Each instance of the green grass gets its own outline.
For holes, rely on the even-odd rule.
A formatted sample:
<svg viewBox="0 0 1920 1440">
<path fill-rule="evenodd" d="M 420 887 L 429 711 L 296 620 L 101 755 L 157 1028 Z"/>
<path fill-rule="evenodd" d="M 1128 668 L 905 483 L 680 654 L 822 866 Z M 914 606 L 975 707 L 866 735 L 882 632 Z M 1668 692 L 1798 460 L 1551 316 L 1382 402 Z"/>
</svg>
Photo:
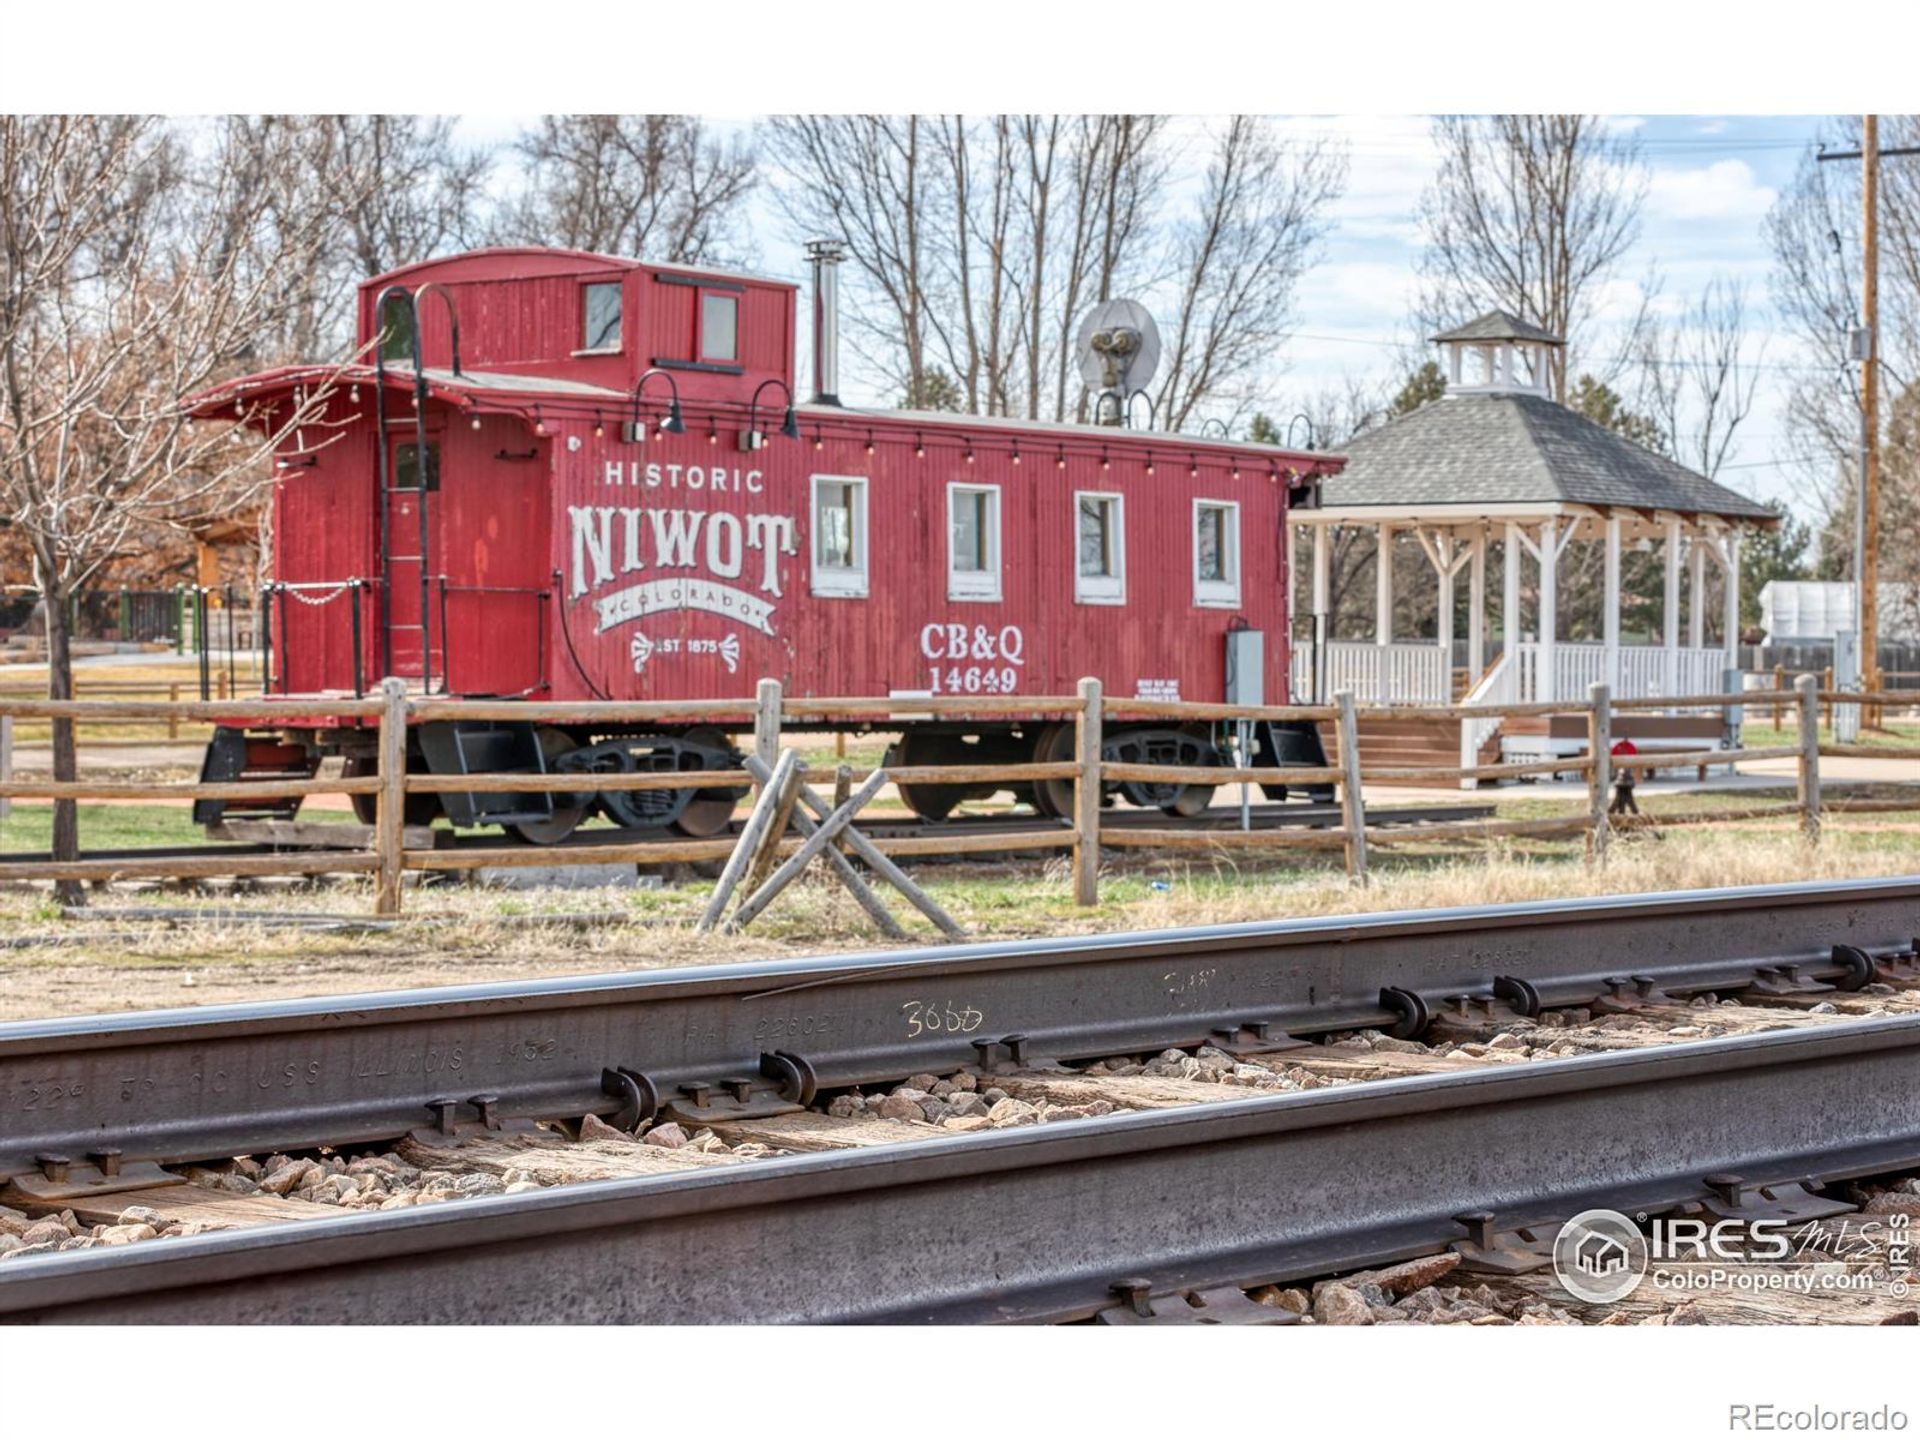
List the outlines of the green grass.
<svg viewBox="0 0 1920 1440">
<path fill-rule="evenodd" d="M 192 822 L 190 807 L 82 803 L 77 806 L 82 850 L 164 847 L 205 842 L 203 830 Z M 0 852 L 46 851 L 51 847 L 52 804 L 15 802 L 10 817 L 0 821 Z"/>
<path fill-rule="evenodd" d="M 1746 748 L 1766 748 L 1796 745 L 1800 743 L 1799 730 L 1793 727 L 1775 729 L 1771 725 L 1757 723 L 1757 718 L 1763 715 L 1772 718 L 1767 707 L 1756 706 L 1748 709 L 1749 720 L 1742 726 L 1741 741 Z M 1899 748 L 1920 745 L 1920 722 L 1890 721 L 1883 730 L 1868 730 L 1863 728 L 1853 743 L 1874 748 Z M 1820 731 L 1820 741 L 1824 744 L 1836 743 L 1831 727 L 1823 726 Z"/>
</svg>

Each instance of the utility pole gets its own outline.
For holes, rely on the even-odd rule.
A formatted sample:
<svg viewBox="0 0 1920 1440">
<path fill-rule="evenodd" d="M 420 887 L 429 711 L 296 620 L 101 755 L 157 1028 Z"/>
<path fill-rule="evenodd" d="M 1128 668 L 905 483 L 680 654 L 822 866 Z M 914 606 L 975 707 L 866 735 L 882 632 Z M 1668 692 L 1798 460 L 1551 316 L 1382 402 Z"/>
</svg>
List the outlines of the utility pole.
<svg viewBox="0 0 1920 1440">
<path fill-rule="evenodd" d="M 1865 438 L 1861 470 L 1862 545 L 1858 580 L 1860 671 L 1865 689 L 1879 690 L 1877 617 L 1878 609 L 1879 461 L 1878 386 L 1878 172 L 1880 155 L 1876 114 L 1863 116 L 1863 309 L 1866 338 L 1861 380 L 1862 419 Z"/>
<path fill-rule="evenodd" d="M 1879 427 L 1878 420 L 1878 174 L 1881 157 L 1920 155 L 1920 147 L 1908 146 L 1882 150 L 1879 145 L 1877 115 L 1863 116 L 1862 148 L 1856 151 L 1819 151 L 1819 161 L 1862 159 L 1863 329 L 1857 355 L 1861 365 L 1861 450 L 1856 501 L 1856 633 L 1859 639 L 1862 682 L 1867 689 L 1879 689 L 1878 644 Z"/>
</svg>

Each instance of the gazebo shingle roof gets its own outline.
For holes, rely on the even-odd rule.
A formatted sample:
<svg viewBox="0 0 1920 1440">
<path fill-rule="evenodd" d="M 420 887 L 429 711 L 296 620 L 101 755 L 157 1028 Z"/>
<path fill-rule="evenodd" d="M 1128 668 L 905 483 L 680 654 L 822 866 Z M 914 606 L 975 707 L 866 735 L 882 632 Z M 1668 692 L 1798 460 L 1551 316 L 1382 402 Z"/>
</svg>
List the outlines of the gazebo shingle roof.
<svg viewBox="0 0 1920 1440">
<path fill-rule="evenodd" d="M 1435 343 L 1508 340 L 1539 342 L 1558 346 L 1565 343 L 1562 337 L 1500 309 L 1494 309 L 1456 328 L 1431 337 Z"/>
<path fill-rule="evenodd" d="M 1543 395 L 1523 393 L 1451 394 L 1374 430 L 1362 433 L 1344 447 L 1349 462 L 1341 473 L 1323 479 L 1321 493 L 1324 507 L 1560 503 L 1712 515 L 1730 519 L 1772 521 L 1773 511 L 1623 437 Z"/>
</svg>

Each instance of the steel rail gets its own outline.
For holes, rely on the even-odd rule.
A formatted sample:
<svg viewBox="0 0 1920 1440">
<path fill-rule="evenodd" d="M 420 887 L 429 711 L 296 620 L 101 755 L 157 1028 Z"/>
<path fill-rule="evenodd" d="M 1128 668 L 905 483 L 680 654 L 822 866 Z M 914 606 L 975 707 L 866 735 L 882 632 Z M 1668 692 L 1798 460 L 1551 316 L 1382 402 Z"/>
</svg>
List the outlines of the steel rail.
<svg viewBox="0 0 1920 1440">
<path fill-rule="evenodd" d="M 698 1171 L 23 1260 L 0 1268 L 0 1316 L 12 1322 L 261 1323 L 624 1323 L 1074 1320 L 1112 1306 L 1115 1286 L 1142 1280 L 1149 1294 L 1286 1281 L 1432 1252 L 1467 1236 L 1475 1211 L 1490 1230 L 1552 1225 L 1597 1204 L 1636 1214 L 1699 1201 L 1744 1204 L 1756 1186 L 1886 1172 L 1920 1163 L 1920 1017 L 1901 1017 L 1078 1122 L 866 1150 L 786 1157 Z"/>
<path fill-rule="evenodd" d="M 484 1095 L 494 1116 L 550 1118 L 674 1107 L 684 1119 L 727 1118 L 734 1084 L 745 1104 L 798 1106 L 819 1090 L 975 1065 L 1096 1057 L 1211 1042 L 1249 1052 L 1279 1047 L 1289 1035 L 1381 1024 L 1410 1035 L 1458 996 L 1520 1007 L 1581 1004 L 1620 989 L 1733 992 L 1764 981 L 1865 983 L 1864 963 L 1910 954 L 1920 923 L 1920 877 L 1391 913 L 915 950 L 0 1025 L 0 1177 L 32 1171 L 46 1154 L 168 1163 L 298 1146 L 395 1139 L 437 1117 L 471 1118 Z"/>
</svg>

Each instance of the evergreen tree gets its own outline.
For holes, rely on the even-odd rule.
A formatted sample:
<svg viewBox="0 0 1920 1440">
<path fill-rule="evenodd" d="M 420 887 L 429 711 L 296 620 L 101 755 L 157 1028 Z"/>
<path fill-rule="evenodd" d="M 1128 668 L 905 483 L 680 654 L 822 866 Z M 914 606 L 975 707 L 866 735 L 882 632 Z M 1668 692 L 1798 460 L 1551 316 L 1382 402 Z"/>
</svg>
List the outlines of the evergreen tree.
<svg viewBox="0 0 1920 1440">
<path fill-rule="evenodd" d="M 1658 454 L 1670 455 L 1669 438 L 1657 422 L 1645 415 L 1629 410 L 1623 398 L 1607 384 L 1584 372 L 1573 382 L 1566 402 L 1570 408 L 1608 429 Z"/>
<path fill-rule="evenodd" d="M 1445 373 L 1437 362 L 1428 360 L 1409 375 L 1390 403 L 1388 409 L 1390 418 L 1397 418 L 1409 414 L 1444 395 L 1447 385 Z"/>
</svg>

